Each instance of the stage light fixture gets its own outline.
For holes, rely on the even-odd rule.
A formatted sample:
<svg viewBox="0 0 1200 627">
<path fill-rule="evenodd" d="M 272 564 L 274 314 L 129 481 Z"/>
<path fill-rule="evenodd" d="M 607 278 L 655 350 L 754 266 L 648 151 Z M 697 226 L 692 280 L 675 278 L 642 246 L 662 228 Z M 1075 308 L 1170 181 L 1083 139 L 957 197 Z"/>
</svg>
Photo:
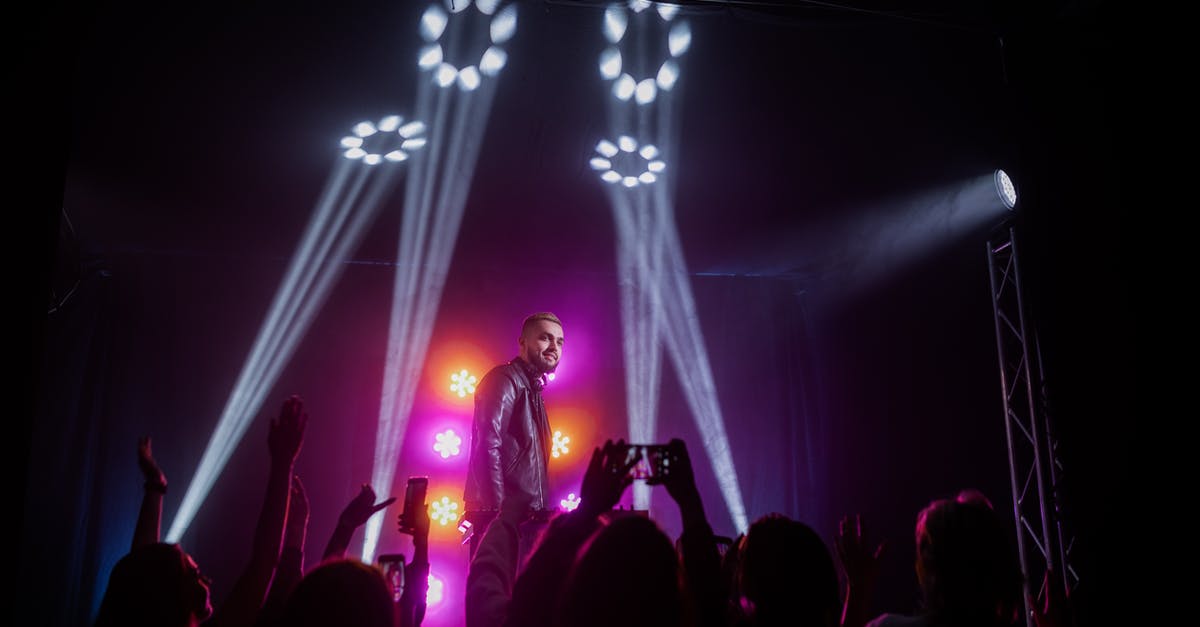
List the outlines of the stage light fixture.
<svg viewBox="0 0 1200 627">
<path fill-rule="evenodd" d="M 343 152 L 345 159 L 360 160 L 369 165 L 376 165 L 384 159 L 393 162 L 405 161 L 408 157 L 407 151 L 420 149 L 425 143 L 424 138 L 416 136 L 425 128 L 422 123 L 416 121 L 400 126 L 404 119 L 398 115 L 389 115 L 381 119 L 377 125 L 369 121 L 360 122 L 352 127 L 352 135 L 341 138 L 339 145 L 348 149 Z M 404 130 L 409 131 L 406 136 Z"/>
<path fill-rule="evenodd" d="M 569 453 L 570 436 L 564 436 L 560 430 L 556 430 L 553 434 L 552 452 L 551 454 L 553 458 L 558 458 L 562 455 Z"/>
<path fill-rule="evenodd" d="M 459 516 L 458 510 L 460 505 L 448 497 L 443 497 L 439 500 L 436 500 L 431 503 L 431 520 L 438 522 L 440 525 L 445 526 L 449 523 L 458 520 Z"/>
<path fill-rule="evenodd" d="M 680 7 L 677 5 L 662 3 L 658 3 L 656 8 L 661 18 L 665 21 L 669 21 L 673 19 L 678 12 Z"/>
<path fill-rule="evenodd" d="M 606 80 L 612 80 L 616 79 L 621 75 L 622 59 L 620 52 L 616 47 L 609 47 L 602 52 L 600 57 L 599 66 L 601 77 Z"/>
<path fill-rule="evenodd" d="M 464 398 L 469 394 L 473 394 L 476 389 L 477 378 L 465 369 L 458 372 L 451 375 L 451 381 L 450 390 L 456 393 L 460 398 Z"/>
<path fill-rule="evenodd" d="M 599 178 L 608 183 L 620 183 L 627 188 L 631 188 L 656 182 L 659 174 L 665 170 L 666 163 L 659 158 L 659 149 L 653 144 L 640 145 L 636 139 L 628 135 L 621 135 L 615 144 L 605 139 L 598 142 L 595 149 L 599 154 L 589 160 L 590 167 L 601 173 Z"/>
<path fill-rule="evenodd" d="M 496 12 L 499 2 L 494 0 L 473 3 L 480 13 L 491 18 L 488 27 L 488 41 L 478 60 L 461 65 L 448 61 L 441 40 L 452 17 L 438 4 L 431 5 L 422 16 L 419 26 L 421 37 L 429 43 L 422 47 L 418 55 L 418 67 L 422 70 L 432 70 L 434 83 L 443 88 L 456 83 L 462 91 L 473 91 L 479 88 L 484 76 L 495 77 L 506 64 L 507 56 L 501 45 L 509 41 L 515 35 L 517 27 L 517 8 L 515 4 L 510 4 Z M 452 14 L 460 14 L 473 4 L 468 0 L 454 3 L 451 8 Z M 474 19 L 474 16 L 467 16 L 459 19 Z"/>
<path fill-rule="evenodd" d="M 602 26 L 605 37 L 611 44 L 600 53 L 599 69 L 602 80 L 613 81 L 612 92 L 614 97 L 623 102 L 633 99 L 641 107 L 655 102 L 659 91 L 670 91 L 678 79 L 680 71 L 678 63 L 674 60 L 682 55 L 689 49 L 691 41 L 690 27 L 686 21 L 676 22 L 668 31 L 666 39 L 667 58 L 654 66 L 654 76 L 637 78 L 633 75 L 635 63 L 619 50 L 628 25 L 628 18 L 624 10 L 618 5 L 612 5 L 605 10 Z M 678 14 L 679 6 L 658 4 L 656 13 L 665 22 L 669 22 Z M 627 5 L 634 13 L 638 13 L 653 5 L 648 2 L 631 2 Z"/>
<path fill-rule="evenodd" d="M 444 459 L 460 454 L 460 447 L 462 443 L 462 439 L 455 433 L 453 429 L 449 429 L 435 435 L 435 442 L 432 449 Z"/>
<path fill-rule="evenodd" d="M 1017 201 L 1017 194 L 1014 183 L 1006 172 L 1001 169 L 997 169 L 994 176 L 997 191 L 1005 205 L 1010 210 L 1014 208 Z"/>
<path fill-rule="evenodd" d="M 610 43 L 617 43 L 623 38 L 627 25 L 627 18 L 624 10 L 617 6 L 610 6 L 605 10 L 603 24 L 603 28 L 604 34 Z"/>
</svg>

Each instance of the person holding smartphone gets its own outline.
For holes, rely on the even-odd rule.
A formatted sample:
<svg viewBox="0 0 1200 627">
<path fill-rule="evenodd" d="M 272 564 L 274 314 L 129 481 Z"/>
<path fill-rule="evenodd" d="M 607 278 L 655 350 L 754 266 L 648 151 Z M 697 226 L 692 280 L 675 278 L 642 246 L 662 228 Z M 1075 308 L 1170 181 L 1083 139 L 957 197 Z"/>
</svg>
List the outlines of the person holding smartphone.
<svg viewBox="0 0 1200 627">
<path fill-rule="evenodd" d="M 465 517 L 482 530 L 498 514 L 502 502 L 508 498 L 528 502 L 530 518 L 552 510 L 549 492 L 548 467 L 552 443 L 551 430 L 541 394 L 548 374 L 555 372 L 561 358 L 564 344 L 562 323 L 553 313 L 539 312 L 525 318 L 518 341 L 518 355 L 507 363 L 497 366 L 484 375 L 475 391 L 475 404 L 465 494 Z M 478 544 L 481 533 L 472 536 L 471 550 L 472 556 Z"/>
</svg>

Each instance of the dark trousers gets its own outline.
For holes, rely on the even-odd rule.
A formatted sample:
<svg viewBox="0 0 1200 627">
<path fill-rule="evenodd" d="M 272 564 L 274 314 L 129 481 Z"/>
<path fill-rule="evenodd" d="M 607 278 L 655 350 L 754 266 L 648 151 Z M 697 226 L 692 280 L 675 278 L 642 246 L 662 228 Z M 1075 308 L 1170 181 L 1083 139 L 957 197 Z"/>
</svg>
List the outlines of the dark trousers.
<svg viewBox="0 0 1200 627">
<path fill-rule="evenodd" d="M 518 572 L 533 551 L 541 534 L 548 524 L 548 516 L 536 516 L 521 523 L 518 529 Z M 485 511 L 465 512 L 465 518 L 472 523 L 472 533 L 469 539 L 469 559 L 473 560 L 475 554 L 488 526 L 497 516 L 499 512 Z"/>
</svg>

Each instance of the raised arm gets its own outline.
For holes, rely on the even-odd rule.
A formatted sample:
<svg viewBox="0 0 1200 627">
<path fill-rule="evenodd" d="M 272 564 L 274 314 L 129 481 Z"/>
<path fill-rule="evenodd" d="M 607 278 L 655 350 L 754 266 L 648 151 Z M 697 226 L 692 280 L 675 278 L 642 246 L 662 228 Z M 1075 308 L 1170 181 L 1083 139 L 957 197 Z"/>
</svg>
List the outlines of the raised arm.
<svg viewBox="0 0 1200 627">
<path fill-rule="evenodd" d="M 158 543 L 161 535 L 162 502 L 167 488 L 166 477 L 153 458 L 150 437 L 145 435 L 138 440 L 138 464 L 144 478 L 144 488 L 143 497 L 132 540 L 131 549 Z"/>
<path fill-rule="evenodd" d="M 839 523 L 838 535 L 835 539 L 835 548 L 846 579 L 846 590 L 840 627 L 862 627 L 866 624 L 872 595 L 879 568 L 879 559 L 886 545 L 881 542 L 872 553 L 865 541 L 862 522 L 860 515 L 855 515 L 852 520 L 849 516 L 844 516 Z"/>
<path fill-rule="evenodd" d="M 288 597 L 304 575 L 304 553 L 310 509 L 308 498 L 300 478 L 294 475 L 292 481 L 283 545 L 279 561 L 258 621 L 258 625 L 273 625 L 281 614 Z"/>
<path fill-rule="evenodd" d="M 698 625 L 717 627 L 725 624 L 725 595 L 721 583 L 721 560 L 715 537 L 705 514 L 687 449 L 683 441 L 679 439 L 672 439 L 668 445 L 669 469 L 661 481 L 679 507 L 683 526 L 683 532 L 680 539 L 681 555 L 686 583 L 687 596 Z"/>
<path fill-rule="evenodd" d="M 430 569 L 428 553 L 428 539 L 430 527 L 430 518 L 427 504 L 423 504 L 413 518 L 414 525 L 411 530 L 401 527 L 401 533 L 412 533 L 414 549 L 412 560 L 405 567 L 405 586 L 397 609 L 398 613 L 397 624 L 401 627 L 419 627 L 423 621 L 427 606 L 428 580 Z"/>
<path fill-rule="evenodd" d="M 294 462 L 302 444 L 307 417 L 303 410 L 303 401 L 296 395 L 285 401 L 278 417 L 271 422 L 268 442 L 271 458 L 266 493 L 256 528 L 249 562 L 237 580 L 226 602 L 217 612 L 213 619 L 222 627 L 234 627 L 252 625 L 256 619 L 280 556 L 280 551 L 289 504 L 290 487 Z"/>
<path fill-rule="evenodd" d="M 326 546 L 322 560 L 343 557 L 350 543 L 352 536 L 356 529 L 366 523 L 371 516 L 387 507 L 397 500 L 393 497 L 379 503 L 375 503 L 376 495 L 372 487 L 368 484 L 362 484 L 359 492 L 345 507 L 339 517 L 338 522 Z"/>
</svg>

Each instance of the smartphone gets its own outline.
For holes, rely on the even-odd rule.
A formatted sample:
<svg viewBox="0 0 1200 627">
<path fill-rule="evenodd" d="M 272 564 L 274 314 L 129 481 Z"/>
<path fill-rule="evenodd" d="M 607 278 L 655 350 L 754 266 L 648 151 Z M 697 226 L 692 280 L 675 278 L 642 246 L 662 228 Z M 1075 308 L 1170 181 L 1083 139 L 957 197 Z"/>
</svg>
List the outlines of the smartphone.
<svg viewBox="0 0 1200 627">
<path fill-rule="evenodd" d="M 645 480 L 647 484 L 661 484 L 671 471 L 672 456 L 668 445 L 658 444 L 649 445 L 641 444 L 627 445 L 625 456 L 626 463 L 634 463 L 629 472 L 630 478 Z"/>
<path fill-rule="evenodd" d="M 413 533 L 416 527 L 416 517 L 427 508 L 426 497 L 428 482 L 428 477 L 410 477 L 406 487 L 405 498 L 400 519 L 400 531 L 406 533 Z"/>
<path fill-rule="evenodd" d="M 393 600 L 398 603 L 400 601 L 404 588 L 405 583 L 404 578 L 404 568 L 405 562 L 403 554 L 383 554 L 378 556 L 377 563 L 383 573 L 391 588 L 393 596 Z"/>
</svg>

